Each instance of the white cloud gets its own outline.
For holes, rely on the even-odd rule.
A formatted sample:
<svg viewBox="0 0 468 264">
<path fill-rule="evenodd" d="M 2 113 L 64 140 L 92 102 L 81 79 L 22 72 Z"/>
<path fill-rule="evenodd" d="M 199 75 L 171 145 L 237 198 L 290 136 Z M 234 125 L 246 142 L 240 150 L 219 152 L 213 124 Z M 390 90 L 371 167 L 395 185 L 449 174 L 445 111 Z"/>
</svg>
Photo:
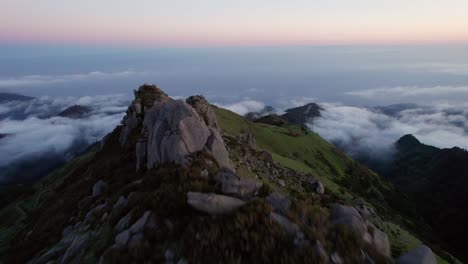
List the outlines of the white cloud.
<svg viewBox="0 0 468 264">
<path fill-rule="evenodd" d="M 240 115 L 244 115 L 249 112 L 257 112 L 262 110 L 265 106 L 266 105 L 262 102 L 257 101 L 253 100 L 245 100 L 243 101 L 231 104 L 225 104 L 215 103 L 213 104 L 226 109 L 227 109 Z"/>
<path fill-rule="evenodd" d="M 50 155 L 72 155 L 89 144 L 101 139 L 105 135 L 111 131 L 120 123 L 128 104 L 128 100 L 122 95 L 86 97 L 77 98 L 69 97 L 62 98 L 42 97 L 26 102 L 18 102 L 7 104 L 0 104 L 1 108 L 6 110 L 1 113 L 4 119 L 0 121 L 0 134 L 8 135 L 0 140 L 0 166 L 5 166 L 21 160 L 25 160 Z M 71 119 L 57 116 L 58 113 L 70 106 L 80 104 L 90 107 L 92 111 L 89 116 L 81 119 Z"/>
<path fill-rule="evenodd" d="M 379 155 L 391 151 L 393 143 L 405 134 L 413 134 L 422 142 L 426 144 L 442 148 L 450 148 L 456 146 L 464 148 L 468 148 L 468 107 L 464 106 L 449 106 L 441 105 L 404 110 L 398 113 L 394 116 L 389 116 L 366 108 L 329 104 L 321 104 L 326 110 L 322 112 L 322 118 L 314 120 L 312 128 L 328 141 L 337 143 L 348 153 L 355 156 L 364 153 L 372 155 L 374 153 Z"/>
<path fill-rule="evenodd" d="M 406 86 L 401 86 L 399 87 L 383 88 L 379 88 L 356 91 L 347 92 L 346 94 L 350 95 L 368 99 L 384 99 L 388 101 L 398 99 L 405 99 L 409 97 L 421 97 L 425 97 L 423 98 L 431 97 L 434 99 L 440 99 L 441 96 L 454 96 L 461 95 L 468 96 L 468 86 L 442 86 L 428 87 Z"/>
<path fill-rule="evenodd" d="M 23 76 L 16 78 L 0 79 L 0 88 L 16 87 L 23 86 L 32 86 L 43 85 L 68 82 L 89 80 L 104 79 L 109 79 L 125 77 L 131 76 L 137 74 L 137 72 L 131 71 L 110 72 L 92 71 L 94 72 L 63 75 L 29 75 Z"/>
</svg>

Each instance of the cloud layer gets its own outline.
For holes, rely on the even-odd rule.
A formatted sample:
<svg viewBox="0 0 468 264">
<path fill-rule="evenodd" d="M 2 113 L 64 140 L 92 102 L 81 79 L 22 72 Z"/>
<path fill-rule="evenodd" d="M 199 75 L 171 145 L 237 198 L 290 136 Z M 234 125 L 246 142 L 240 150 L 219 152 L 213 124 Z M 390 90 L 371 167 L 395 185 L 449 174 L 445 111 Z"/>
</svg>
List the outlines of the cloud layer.
<svg viewBox="0 0 468 264">
<path fill-rule="evenodd" d="M 29 163 L 35 160 L 58 159 L 65 161 L 71 158 L 89 145 L 99 140 L 119 124 L 129 102 L 123 96 L 115 95 L 113 96 L 104 96 L 73 98 L 56 98 L 44 97 L 25 102 L 11 102 L 0 106 L 0 114 L 0 132 L 3 136 L 0 140 L 0 171 L 0 183 L 9 180 L 12 175 L 24 179 L 31 179 L 39 175 L 22 175 L 21 166 L 25 162 Z M 89 106 L 92 110 L 89 115 L 81 119 L 72 119 L 56 116 L 59 112 L 74 104 Z M 41 164 L 36 164 L 38 171 Z"/>
<path fill-rule="evenodd" d="M 0 88 L 7 88 L 25 86 L 37 86 L 41 85 L 63 83 L 67 82 L 102 79 L 118 78 L 131 76 L 137 74 L 137 72 L 131 71 L 109 72 L 92 71 L 94 72 L 63 75 L 29 75 L 23 76 L 16 78 L 8 78 L 0 79 Z"/>
<path fill-rule="evenodd" d="M 338 145 L 353 157 L 364 153 L 380 155 L 391 152 L 393 143 L 405 134 L 414 134 L 422 143 L 442 148 L 450 148 L 456 146 L 468 149 L 468 107 L 462 106 L 449 106 L 445 105 L 423 106 L 415 106 L 394 111 L 392 115 L 384 114 L 376 109 L 346 106 L 335 104 L 326 104 L 320 104 L 326 109 L 322 113 L 322 118 L 315 120 L 312 128 L 329 141 Z"/>
<path fill-rule="evenodd" d="M 385 98 L 386 100 L 393 99 L 402 99 L 409 98 L 414 101 L 414 97 L 434 97 L 447 96 L 468 95 L 468 86 L 446 86 L 424 87 L 419 87 L 415 86 L 411 87 L 405 86 L 401 86 L 402 87 L 382 88 L 370 89 L 364 90 L 347 92 L 346 94 L 350 95 L 357 96 L 368 99 L 378 99 Z"/>
</svg>

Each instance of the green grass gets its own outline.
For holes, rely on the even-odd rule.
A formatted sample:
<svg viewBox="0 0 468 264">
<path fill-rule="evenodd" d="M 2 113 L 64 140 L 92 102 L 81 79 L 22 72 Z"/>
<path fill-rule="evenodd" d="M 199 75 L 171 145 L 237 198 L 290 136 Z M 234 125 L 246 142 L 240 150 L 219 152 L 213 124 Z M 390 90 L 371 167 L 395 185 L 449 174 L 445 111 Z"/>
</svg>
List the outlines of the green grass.
<svg viewBox="0 0 468 264">
<path fill-rule="evenodd" d="M 416 236 L 403 227 L 387 219 L 399 214 L 395 210 L 402 204 L 400 193 L 397 193 L 391 184 L 385 181 L 364 166 L 356 163 L 346 155 L 312 131 L 303 131 L 300 127 L 293 125 L 288 125 L 281 127 L 252 122 L 228 110 L 217 108 L 215 110 L 219 124 L 223 130 L 234 136 L 244 133 L 251 133 L 255 136 L 257 148 L 271 153 L 274 160 L 287 168 L 312 174 L 322 181 L 328 191 L 332 193 L 345 203 L 351 204 L 356 196 L 366 198 L 386 220 L 378 219 L 375 224 L 388 234 L 394 253 L 402 254 L 423 243 Z M 448 263 L 438 256 L 439 263 Z"/>
</svg>

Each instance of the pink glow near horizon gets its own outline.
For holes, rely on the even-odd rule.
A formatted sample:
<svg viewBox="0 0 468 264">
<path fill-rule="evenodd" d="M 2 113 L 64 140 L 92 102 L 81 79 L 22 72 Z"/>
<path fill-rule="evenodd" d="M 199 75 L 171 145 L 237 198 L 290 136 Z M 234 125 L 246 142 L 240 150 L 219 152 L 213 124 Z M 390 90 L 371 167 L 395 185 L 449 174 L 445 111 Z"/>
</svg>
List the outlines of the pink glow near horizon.
<svg viewBox="0 0 468 264">
<path fill-rule="evenodd" d="M 405 7 L 405 1 L 395 0 L 402 3 L 386 7 L 372 6 L 377 0 L 356 0 L 356 4 L 368 4 L 368 10 L 361 10 L 358 6 L 346 5 L 337 0 L 328 1 L 345 7 L 335 7 L 325 2 L 312 5 L 302 1 L 302 5 L 283 6 L 277 3 L 270 6 L 263 0 L 266 8 L 260 5 L 249 6 L 249 2 L 242 0 L 238 9 L 218 3 L 215 7 L 213 3 L 206 0 L 201 0 L 199 6 L 170 5 L 147 0 L 135 1 L 145 3 L 150 11 L 145 10 L 145 6 L 129 6 L 121 1 L 115 1 L 115 6 L 107 0 L 99 2 L 107 2 L 108 6 L 95 6 L 91 0 L 84 0 L 71 6 L 56 0 L 45 0 L 36 11 L 30 2 L 30 9 L 26 10 L 22 7 L 28 0 L 6 0 L 0 4 L 0 42 L 38 43 L 53 44 L 102 44 L 148 46 L 247 46 L 270 45 L 317 45 L 366 44 L 435 44 L 468 43 L 468 18 L 460 8 L 468 8 L 468 1 L 447 0 L 443 9 L 437 2 L 431 1 L 413 0 L 424 6 Z M 308 14 L 307 9 L 313 10 Z M 312 11 L 322 8 L 316 12 Z"/>
</svg>

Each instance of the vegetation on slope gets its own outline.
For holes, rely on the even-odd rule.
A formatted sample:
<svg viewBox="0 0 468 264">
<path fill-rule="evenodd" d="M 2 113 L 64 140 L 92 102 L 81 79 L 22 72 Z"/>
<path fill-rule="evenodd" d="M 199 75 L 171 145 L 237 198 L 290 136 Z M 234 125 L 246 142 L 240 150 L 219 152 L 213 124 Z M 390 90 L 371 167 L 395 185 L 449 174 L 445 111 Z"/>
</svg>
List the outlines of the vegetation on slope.
<svg viewBox="0 0 468 264">
<path fill-rule="evenodd" d="M 356 198 L 363 198 L 378 211 L 379 219 L 372 219 L 375 225 L 387 233 L 391 241 L 392 247 L 392 254 L 396 256 L 413 248 L 419 244 L 421 240 L 430 245 L 435 251 L 446 259 L 453 261 L 454 258 L 441 249 L 424 220 L 415 214 L 415 208 L 405 195 L 396 190 L 393 185 L 359 163 L 354 161 L 334 146 L 328 143 L 317 134 L 300 126 L 288 125 L 282 127 L 252 122 L 228 110 L 217 108 L 216 113 L 220 126 L 230 134 L 235 135 L 240 135 L 244 133 L 252 133 L 255 137 L 258 149 L 269 151 L 274 159 L 283 165 L 295 170 L 311 173 L 322 181 L 329 191 L 333 192 L 339 199 L 348 204 L 356 203 Z"/>
</svg>

